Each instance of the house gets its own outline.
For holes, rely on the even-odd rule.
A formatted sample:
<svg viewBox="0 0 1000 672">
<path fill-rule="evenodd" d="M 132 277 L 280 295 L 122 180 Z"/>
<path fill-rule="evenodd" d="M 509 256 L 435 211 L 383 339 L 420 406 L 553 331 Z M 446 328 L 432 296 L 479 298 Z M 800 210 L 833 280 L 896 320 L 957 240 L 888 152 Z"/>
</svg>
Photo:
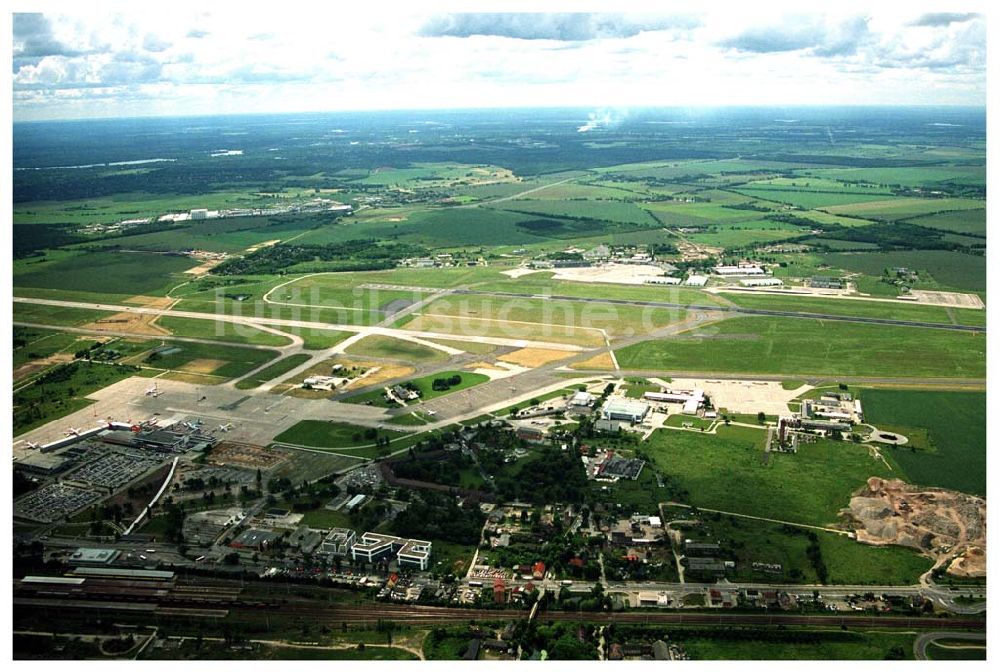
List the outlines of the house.
<svg viewBox="0 0 1000 672">
<path fill-rule="evenodd" d="M 536 580 L 540 580 L 544 579 L 546 568 L 545 564 L 540 561 L 534 564 L 532 568 L 532 578 Z"/>
</svg>

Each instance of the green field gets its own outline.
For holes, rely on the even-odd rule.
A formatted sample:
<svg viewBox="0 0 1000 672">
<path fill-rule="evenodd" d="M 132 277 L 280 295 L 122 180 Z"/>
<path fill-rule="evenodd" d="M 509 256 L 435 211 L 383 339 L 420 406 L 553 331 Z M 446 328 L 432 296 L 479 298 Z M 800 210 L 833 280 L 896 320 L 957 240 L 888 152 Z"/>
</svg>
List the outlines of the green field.
<svg viewBox="0 0 1000 672">
<path fill-rule="evenodd" d="M 861 632 L 854 631 L 847 641 L 826 641 L 821 635 L 819 641 L 802 643 L 792 641 L 779 643 L 749 639 L 725 639 L 688 637 L 674 631 L 674 637 L 682 642 L 685 650 L 692 660 L 731 660 L 735 661 L 792 660 L 873 660 L 882 661 L 894 649 L 903 652 L 904 659 L 912 660 L 914 633 L 894 633 L 881 631 Z M 789 631 L 790 638 L 797 631 Z"/>
<path fill-rule="evenodd" d="M 420 363 L 446 360 L 449 356 L 445 352 L 412 342 L 380 335 L 373 335 L 364 338 L 352 344 L 345 350 L 345 354 L 361 357 L 371 357 L 392 359 Z"/>
<path fill-rule="evenodd" d="M 741 317 L 724 320 L 674 338 L 645 341 L 615 351 L 622 369 L 735 372 L 801 375 L 907 377 L 985 377 L 985 335 L 930 329 L 823 321 L 819 319 L 757 317 Z"/>
<path fill-rule="evenodd" d="M 111 251 L 73 252 L 60 251 L 47 254 L 51 260 L 40 264 L 36 259 L 14 265 L 14 286 L 64 290 L 78 290 L 114 294 L 121 292 L 124 287 L 133 295 L 143 294 L 162 295 L 169 287 L 189 278 L 180 278 L 183 272 L 196 266 L 198 262 L 185 256 L 144 253 L 115 252 Z"/>
<path fill-rule="evenodd" d="M 740 188 L 738 192 L 752 197 L 789 204 L 807 210 L 823 207 L 836 206 L 842 206 L 850 204 L 861 204 L 875 201 L 883 202 L 892 197 L 877 194 L 839 191 L 835 192 L 823 191 L 816 189 L 796 189 L 792 188 L 770 189 L 745 186 Z"/>
<path fill-rule="evenodd" d="M 338 331 L 325 329 L 302 328 L 291 326 L 287 327 L 273 327 L 281 331 L 298 336 L 303 339 L 303 348 L 307 350 L 322 350 L 330 348 L 352 335 L 351 332 Z"/>
<path fill-rule="evenodd" d="M 249 378 L 239 381 L 236 385 L 237 389 L 253 389 L 269 381 L 287 373 L 310 359 L 310 355 L 304 354 L 294 354 L 279 360 Z"/>
<path fill-rule="evenodd" d="M 877 426 L 891 425 L 905 434 L 908 427 L 927 430 L 931 444 L 931 451 L 911 452 L 906 446 L 891 450 L 894 456 L 913 482 L 920 485 L 942 487 L 985 496 L 986 490 L 987 445 L 986 440 L 986 393 L 871 389 L 865 389 L 861 395 L 866 420 Z"/>
<path fill-rule="evenodd" d="M 783 295 L 745 292 L 728 292 L 723 295 L 738 306 L 755 309 L 776 310 L 831 315 L 866 317 L 947 324 L 951 322 L 946 308 L 937 306 L 925 306 L 902 302 L 880 302 L 849 299 L 825 298 L 802 295 Z M 953 309 L 960 313 L 979 312 L 968 309 Z"/>
<path fill-rule="evenodd" d="M 948 198 L 937 199 L 911 198 L 896 198 L 898 199 L 873 200 L 868 202 L 831 206 L 826 208 L 830 213 L 894 221 L 927 214 L 959 210 L 975 210 L 983 208 L 984 204 L 983 200 Z"/>
<path fill-rule="evenodd" d="M 292 339 L 258 329 L 248 325 L 204 319 L 162 316 L 155 322 L 160 326 L 166 328 L 174 335 L 180 337 L 216 340 L 233 343 L 279 347 L 292 344 Z"/>
<path fill-rule="evenodd" d="M 870 476 L 898 477 L 902 471 L 897 466 L 893 471 L 871 457 L 866 446 L 823 439 L 801 446 L 797 454 L 772 454 L 766 467 L 762 460 L 765 432 L 744 427 L 720 427 L 717 435 L 657 429 L 643 446 L 644 451 L 664 473 L 676 479 L 687 493 L 684 501 L 692 505 L 790 522 L 826 526 L 837 523 L 839 510 L 846 506 L 852 493 L 864 485 Z"/>
<path fill-rule="evenodd" d="M 88 406 L 91 402 L 85 398 L 89 394 L 131 376 L 138 375 L 135 367 L 86 362 L 74 362 L 49 371 L 31 384 L 16 391 L 13 396 L 13 414 L 12 427 L 14 436 L 16 436 Z"/>
<path fill-rule="evenodd" d="M 472 387 L 490 381 L 489 377 L 485 375 L 467 371 L 442 371 L 430 375 L 414 379 L 410 381 L 420 392 L 420 399 L 424 401 Z M 432 389 L 433 381 L 438 378 L 448 378 L 457 375 L 461 377 L 461 382 L 447 390 L 440 391 Z"/>
<path fill-rule="evenodd" d="M 802 172 L 811 176 L 836 180 L 850 180 L 878 184 L 910 186 L 933 186 L 939 183 L 950 181 L 960 184 L 975 184 L 984 185 L 986 181 L 986 171 L 984 166 L 937 166 L 874 168 L 852 168 L 808 169 Z"/>
<path fill-rule="evenodd" d="M 376 442 L 376 437 L 365 438 L 365 428 L 343 423 L 317 420 L 303 420 L 275 437 L 276 442 L 287 443 L 318 448 L 333 448 L 340 449 L 370 446 Z M 386 430 L 378 430 L 377 437 L 387 437 L 391 440 L 402 437 L 403 433 Z"/>
<path fill-rule="evenodd" d="M 966 210 L 946 212 L 909 219 L 908 223 L 930 228 L 953 232 L 978 236 L 985 238 L 987 234 L 986 209 Z"/>
<path fill-rule="evenodd" d="M 163 348 L 178 351 L 161 354 L 154 351 L 143 360 L 143 366 L 216 377 L 222 379 L 239 377 L 275 358 L 280 354 L 276 350 L 208 344 L 168 342 Z"/>
<path fill-rule="evenodd" d="M 109 317 L 115 313 L 106 311 L 28 303 L 13 302 L 13 321 L 59 326 L 75 326 L 84 324 L 104 318 Z"/>
<path fill-rule="evenodd" d="M 871 253 L 831 253 L 819 255 L 825 262 L 834 267 L 867 274 L 876 277 L 881 276 L 885 268 L 905 267 L 919 271 L 921 276 L 928 272 L 943 289 L 953 288 L 962 291 L 986 292 L 986 257 L 941 250 L 914 250 Z M 925 287 L 933 290 L 933 285 Z M 920 287 L 924 287 L 922 278 Z"/>
</svg>

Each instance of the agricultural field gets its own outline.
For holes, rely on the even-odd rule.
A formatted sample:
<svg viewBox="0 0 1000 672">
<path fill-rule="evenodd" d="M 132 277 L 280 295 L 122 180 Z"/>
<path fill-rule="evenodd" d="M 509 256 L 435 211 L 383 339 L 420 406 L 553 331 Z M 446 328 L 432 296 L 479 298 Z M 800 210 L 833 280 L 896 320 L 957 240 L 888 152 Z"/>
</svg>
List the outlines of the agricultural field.
<svg viewBox="0 0 1000 672">
<path fill-rule="evenodd" d="M 986 238 L 987 232 L 986 209 L 973 209 L 944 212 L 930 215 L 920 216 L 905 220 L 908 223 L 930 228 Z"/>
<path fill-rule="evenodd" d="M 891 426 L 905 435 L 909 428 L 924 430 L 929 434 L 930 450 L 911 451 L 905 446 L 892 450 L 893 456 L 913 482 L 920 485 L 949 488 L 980 495 L 986 495 L 986 393 L 874 389 L 864 389 L 861 394 L 866 420 L 877 426 Z"/>
<path fill-rule="evenodd" d="M 845 376 L 978 378 L 985 376 L 985 339 L 984 335 L 931 329 L 824 321 L 820 319 L 755 317 L 742 317 L 727 319 L 671 338 L 651 340 L 630 345 L 615 352 L 621 368 L 663 371 L 703 371 L 778 374 Z"/>
<path fill-rule="evenodd" d="M 926 186 L 932 187 L 948 182 L 959 184 L 984 185 L 986 181 L 986 171 L 984 166 L 933 166 L 878 168 L 838 168 L 822 169 L 812 168 L 801 171 L 805 175 L 834 180 L 860 181 L 872 184 L 909 186 L 913 187 Z"/>
<path fill-rule="evenodd" d="M 972 199 L 946 198 L 939 199 L 911 198 L 899 198 L 888 200 L 875 200 L 825 207 L 830 213 L 894 221 L 928 214 L 952 211 L 971 210 L 983 209 L 984 201 Z"/>
<path fill-rule="evenodd" d="M 827 635 L 820 631 L 815 640 L 778 642 L 761 639 L 756 641 L 752 638 L 727 638 L 688 636 L 681 630 L 670 630 L 671 639 L 681 643 L 691 660 L 815 660 L 819 661 L 838 660 L 862 660 L 883 661 L 890 655 L 902 652 L 902 659 L 912 660 L 914 633 L 895 633 L 878 630 L 844 633 L 840 636 Z M 789 631 L 787 637 L 793 641 L 798 634 L 809 635 L 807 631 Z"/>
<path fill-rule="evenodd" d="M 52 254 L 52 259 L 44 263 L 35 259 L 15 265 L 14 287 L 29 287 L 59 290 L 72 290 L 114 294 L 119 293 L 126 287 L 131 294 L 163 295 L 170 286 L 187 278 L 182 277 L 183 272 L 198 265 L 197 261 L 184 256 L 120 251 L 60 252 Z"/>
<path fill-rule="evenodd" d="M 886 203 L 887 195 L 844 191 L 825 191 L 808 188 L 790 188 L 772 189 L 744 186 L 739 188 L 739 192 L 747 196 L 777 203 L 784 203 L 807 210 L 873 202 Z"/>
<path fill-rule="evenodd" d="M 896 477 L 902 472 L 897 464 L 892 469 L 871 457 L 866 446 L 824 439 L 800 446 L 798 454 L 772 454 L 767 464 L 762 463 L 766 432 L 756 429 L 730 426 L 720 427 L 716 435 L 659 429 L 643 444 L 643 450 L 663 472 L 677 481 L 685 493 L 681 501 L 696 506 L 796 523 L 824 526 L 837 525 L 839 510 L 846 506 L 852 493 L 863 486 L 870 476 Z"/>
<path fill-rule="evenodd" d="M 886 268 L 904 267 L 916 270 L 923 276 L 928 273 L 933 280 L 926 283 L 922 276 L 918 288 L 932 289 L 936 288 L 985 293 L 986 289 L 986 257 L 979 255 L 964 254 L 959 252 L 939 250 L 913 250 L 911 251 L 893 251 L 873 253 L 831 253 L 819 255 L 824 262 L 834 267 L 856 272 L 860 272 L 870 276 L 879 277 Z"/>
</svg>

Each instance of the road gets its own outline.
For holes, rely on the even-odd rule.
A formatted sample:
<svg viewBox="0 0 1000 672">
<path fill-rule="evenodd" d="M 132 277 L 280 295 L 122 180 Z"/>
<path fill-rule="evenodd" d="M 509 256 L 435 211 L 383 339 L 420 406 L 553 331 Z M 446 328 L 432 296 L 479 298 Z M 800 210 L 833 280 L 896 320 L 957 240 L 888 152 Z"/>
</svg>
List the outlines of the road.
<svg viewBox="0 0 1000 672">
<path fill-rule="evenodd" d="M 986 633 L 974 633 L 959 631 L 937 631 L 939 632 L 924 633 L 919 635 L 914 642 L 913 648 L 914 656 L 917 660 L 930 660 L 927 656 L 927 650 L 928 646 L 937 640 L 944 639 L 949 639 L 976 642 L 982 642 L 985 646 L 986 640 Z"/>
</svg>

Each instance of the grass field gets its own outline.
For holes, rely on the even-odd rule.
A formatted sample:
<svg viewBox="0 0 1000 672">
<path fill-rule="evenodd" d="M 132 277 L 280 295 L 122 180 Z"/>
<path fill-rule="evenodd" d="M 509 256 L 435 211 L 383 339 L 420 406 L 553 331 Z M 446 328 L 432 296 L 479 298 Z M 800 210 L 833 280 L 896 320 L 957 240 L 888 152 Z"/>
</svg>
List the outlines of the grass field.
<svg viewBox="0 0 1000 672">
<path fill-rule="evenodd" d="M 820 255 L 823 261 L 832 266 L 877 277 L 882 275 L 884 268 L 905 267 L 920 271 L 922 287 L 924 274 L 928 273 L 944 288 L 953 288 L 966 291 L 986 292 L 986 260 L 984 256 L 972 255 L 957 252 L 940 250 L 914 250 L 871 253 L 831 253 Z"/>
<path fill-rule="evenodd" d="M 966 210 L 947 212 L 913 218 L 906 221 L 909 223 L 940 230 L 986 237 L 987 232 L 986 223 L 986 209 Z"/>
<path fill-rule="evenodd" d="M 365 429 L 344 423 L 315 420 L 303 420 L 275 437 L 275 442 L 280 442 L 319 448 L 332 448 L 341 449 L 368 446 L 376 442 L 376 437 L 365 438 Z M 379 430 L 377 437 L 387 437 L 391 440 L 403 436 L 403 433 L 386 430 Z"/>
<path fill-rule="evenodd" d="M 47 254 L 50 261 L 39 264 L 37 258 L 14 266 L 14 286 L 53 289 L 78 290 L 114 294 L 126 288 L 133 294 L 162 295 L 166 289 L 180 281 L 175 278 L 199 263 L 185 256 L 144 253 L 115 252 L 111 251 L 76 252 L 58 251 Z"/>
<path fill-rule="evenodd" d="M 892 451 L 896 460 L 904 469 L 912 482 L 922 485 L 949 488 L 980 495 L 986 495 L 987 446 L 986 441 L 986 393 L 871 389 L 865 389 L 861 395 L 866 420 L 876 425 L 892 425 L 905 434 L 907 426 L 928 431 L 932 452 L 920 451 L 915 453 L 904 447 Z"/>
<path fill-rule="evenodd" d="M 13 321 L 59 326 L 75 326 L 112 316 L 114 313 L 106 311 L 13 302 Z"/>
<path fill-rule="evenodd" d="M 983 208 L 984 204 L 983 200 L 951 198 L 934 199 L 912 198 L 896 198 L 898 199 L 873 200 L 866 202 L 831 206 L 826 208 L 830 213 L 894 221 L 927 214 L 959 210 L 975 210 Z"/>
<path fill-rule="evenodd" d="M 345 350 L 346 354 L 362 357 L 371 357 L 393 359 L 419 363 L 426 362 L 443 361 L 448 358 L 448 353 L 408 341 L 384 336 L 372 335 L 352 344 Z"/>
<path fill-rule="evenodd" d="M 847 323 L 795 318 L 742 317 L 725 320 L 674 338 L 645 341 L 615 351 L 619 364 L 624 369 L 736 372 L 802 375 L 912 377 L 985 377 L 985 339 L 983 335 L 930 329 Z"/>
<path fill-rule="evenodd" d="M 18 390 L 13 396 L 12 434 L 16 436 L 83 408 L 92 403 L 84 398 L 89 394 L 131 376 L 137 375 L 133 367 L 86 362 L 73 362 L 61 370 L 65 375 L 49 379 L 49 372 L 31 384 Z M 51 374 L 58 374 L 60 370 L 54 370 Z"/>
<path fill-rule="evenodd" d="M 730 292 L 723 296 L 742 307 L 757 309 L 789 311 L 832 315 L 853 316 L 949 324 L 950 322 L 946 308 L 935 306 L 924 306 L 901 302 L 892 303 L 817 297 L 798 295 L 785 296 L 773 294 L 754 294 L 746 292 Z M 967 309 L 954 309 L 962 313 L 973 312 Z"/>
<path fill-rule="evenodd" d="M 478 334 L 536 340 L 599 345 L 604 342 L 604 331 L 611 338 L 646 333 L 681 320 L 686 316 L 686 312 L 680 309 L 646 307 L 536 298 L 513 298 L 485 295 L 461 295 L 442 298 L 428 305 L 412 320 L 405 323 L 408 329 L 436 331 L 474 336 Z"/>
<path fill-rule="evenodd" d="M 673 631 L 674 638 L 680 640 L 692 660 L 731 660 L 735 661 L 790 660 L 873 660 L 882 661 L 893 649 L 902 650 L 905 659 L 912 660 L 914 633 L 893 633 L 878 631 L 854 633 L 856 638 L 846 641 L 823 641 L 806 643 L 786 642 L 778 643 L 742 639 L 686 638 L 682 632 Z"/>
<path fill-rule="evenodd" d="M 286 333 L 293 334 L 303 339 L 303 348 L 307 350 L 322 350 L 330 348 L 353 334 L 349 332 L 320 329 L 291 327 L 274 327 L 277 329 Z"/>
<path fill-rule="evenodd" d="M 851 204 L 861 204 L 875 201 L 880 202 L 886 202 L 891 196 L 867 193 L 839 191 L 822 191 L 818 189 L 797 189 L 789 187 L 778 189 L 770 189 L 745 186 L 740 188 L 739 192 L 748 196 L 773 201 L 790 204 L 807 210 L 821 207 L 838 206 L 843 206 Z"/>
<path fill-rule="evenodd" d="M 456 392 L 489 381 L 489 377 L 484 375 L 466 371 L 443 371 L 434 374 L 414 379 L 410 381 L 420 392 L 420 399 L 424 401 Z M 448 378 L 456 375 L 461 377 L 461 382 L 447 390 L 433 390 L 432 385 L 434 380 L 440 378 Z"/>
<path fill-rule="evenodd" d="M 306 354 L 294 354 L 277 361 L 248 379 L 242 380 L 235 385 L 239 389 L 253 389 L 269 381 L 285 374 L 300 365 L 309 360 L 310 356 Z"/>
<path fill-rule="evenodd" d="M 206 339 L 250 345 L 277 346 L 283 346 L 292 344 L 291 339 L 246 325 L 203 319 L 162 316 L 155 323 L 169 330 L 173 335 L 181 337 Z"/>
<path fill-rule="evenodd" d="M 823 439 L 801 446 L 798 454 L 773 454 L 765 467 L 762 460 L 765 432 L 743 427 L 720 427 L 717 435 L 657 429 L 642 448 L 663 472 L 675 478 L 688 493 L 685 501 L 692 505 L 792 522 L 824 526 L 837 523 L 839 510 L 847 505 L 852 492 L 863 486 L 870 476 L 896 477 L 902 473 L 898 467 L 891 471 L 883 464 L 872 459 L 866 446 Z"/>
<path fill-rule="evenodd" d="M 685 528 L 685 538 L 719 543 L 725 549 L 734 553 L 737 568 L 727 576 L 731 581 L 816 584 L 821 582 L 806 551 L 811 542 L 803 529 L 718 514 L 703 513 L 696 516 L 701 524 L 694 528 Z M 932 561 L 912 550 L 900 547 L 878 547 L 864 545 L 836 533 L 815 531 L 822 558 L 828 570 L 828 583 L 845 585 L 911 585 L 917 583 L 920 575 L 931 567 Z M 767 573 L 753 568 L 754 562 L 781 565 L 782 573 Z M 668 508 L 671 513 L 680 509 Z"/>
<path fill-rule="evenodd" d="M 154 351 L 143 360 L 142 365 L 160 369 L 185 371 L 217 377 L 216 382 L 221 382 L 225 379 L 239 377 L 275 358 L 279 354 L 276 350 L 193 343 L 169 343 L 164 347 L 178 351 L 161 354 Z M 213 363 L 202 367 L 200 362 Z"/>
</svg>

